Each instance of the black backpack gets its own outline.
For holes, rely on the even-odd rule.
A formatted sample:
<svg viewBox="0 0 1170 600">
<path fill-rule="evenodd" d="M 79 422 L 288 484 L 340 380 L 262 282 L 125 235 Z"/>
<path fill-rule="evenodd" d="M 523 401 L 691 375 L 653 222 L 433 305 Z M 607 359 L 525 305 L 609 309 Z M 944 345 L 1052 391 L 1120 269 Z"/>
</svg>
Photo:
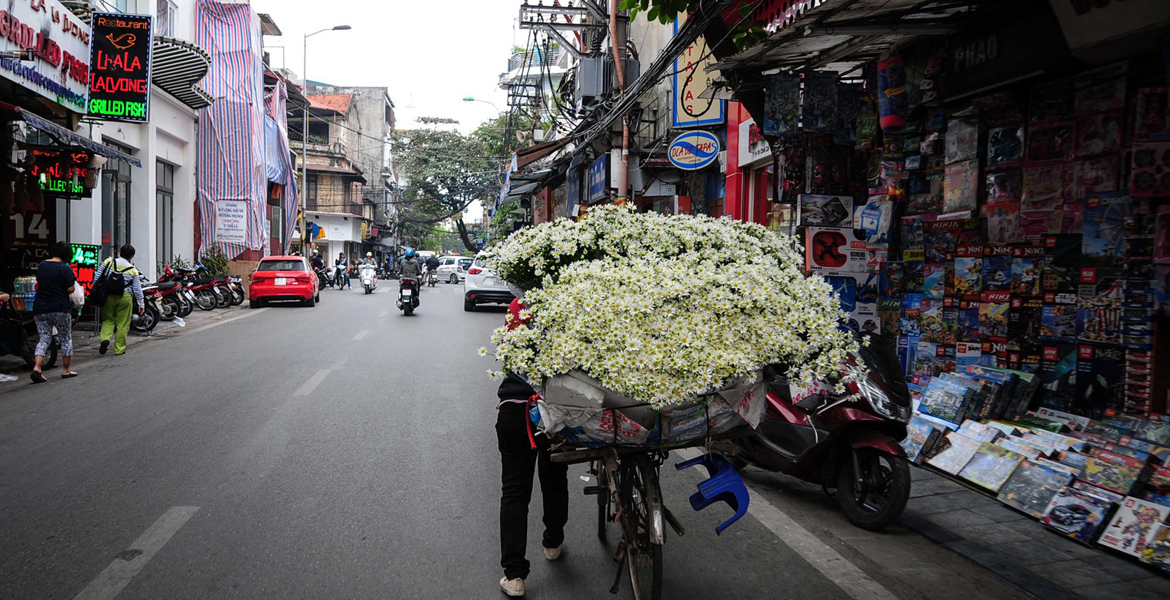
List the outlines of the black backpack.
<svg viewBox="0 0 1170 600">
<path fill-rule="evenodd" d="M 111 259 L 108 264 L 107 268 L 100 286 L 105 296 L 121 296 L 126 290 L 126 283 L 123 271 L 118 270 L 115 261 Z"/>
</svg>

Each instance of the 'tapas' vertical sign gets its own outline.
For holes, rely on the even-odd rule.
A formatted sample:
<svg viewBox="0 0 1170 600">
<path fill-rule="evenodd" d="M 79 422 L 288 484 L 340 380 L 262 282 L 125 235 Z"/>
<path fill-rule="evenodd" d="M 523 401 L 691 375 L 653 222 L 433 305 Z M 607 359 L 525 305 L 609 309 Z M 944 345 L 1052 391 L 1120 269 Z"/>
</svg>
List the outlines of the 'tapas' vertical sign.
<svg viewBox="0 0 1170 600">
<path fill-rule="evenodd" d="M 149 111 L 152 34 L 152 17 L 148 15 L 137 15 L 94 13 L 92 22 L 93 34 L 91 48 L 91 69 L 89 115 L 101 118 L 144 122 L 148 120 Z"/>
</svg>

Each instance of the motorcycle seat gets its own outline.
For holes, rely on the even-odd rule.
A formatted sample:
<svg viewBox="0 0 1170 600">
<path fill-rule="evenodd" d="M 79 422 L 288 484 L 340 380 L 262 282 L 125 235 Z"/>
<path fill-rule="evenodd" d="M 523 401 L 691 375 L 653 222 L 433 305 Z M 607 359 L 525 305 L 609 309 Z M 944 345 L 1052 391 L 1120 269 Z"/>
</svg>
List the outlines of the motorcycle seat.
<svg viewBox="0 0 1170 600">
<path fill-rule="evenodd" d="M 168 291 L 173 289 L 179 285 L 178 283 L 174 282 L 160 282 L 155 284 L 154 283 L 154 287 L 161 291 Z"/>
<path fill-rule="evenodd" d="M 195 282 L 196 285 L 204 285 L 215 282 L 215 280 L 211 278 L 207 278 L 203 279 L 197 279 Z"/>
</svg>

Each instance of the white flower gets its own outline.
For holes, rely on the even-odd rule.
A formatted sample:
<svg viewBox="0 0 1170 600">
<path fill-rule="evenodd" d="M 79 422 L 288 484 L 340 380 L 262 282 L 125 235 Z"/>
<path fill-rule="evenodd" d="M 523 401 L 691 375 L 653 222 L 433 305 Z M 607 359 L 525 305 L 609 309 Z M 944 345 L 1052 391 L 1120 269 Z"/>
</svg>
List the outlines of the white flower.
<svg viewBox="0 0 1170 600">
<path fill-rule="evenodd" d="M 820 276 L 806 277 L 793 241 L 756 225 L 703 217 L 636 214 L 626 207 L 607 206 L 594 209 L 578 222 L 561 220 L 520 231 L 489 252 L 488 264 L 507 281 L 526 289 L 524 319 L 532 318 L 530 327 L 498 328 L 491 337 L 505 368 L 537 382 L 573 369 L 585 370 L 615 392 L 662 407 L 696 398 L 771 363 L 789 365 L 789 379 L 804 387 L 842 382 L 840 365 L 857 343 L 837 326 L 842 314 L 830 287 Z"/>
<path fill-rule="evenodd" d="M 488 351 L 485 347 L 482 347 L 477 350 L 477 354 L 482 357 L 486 356 Z"/>
</svg>

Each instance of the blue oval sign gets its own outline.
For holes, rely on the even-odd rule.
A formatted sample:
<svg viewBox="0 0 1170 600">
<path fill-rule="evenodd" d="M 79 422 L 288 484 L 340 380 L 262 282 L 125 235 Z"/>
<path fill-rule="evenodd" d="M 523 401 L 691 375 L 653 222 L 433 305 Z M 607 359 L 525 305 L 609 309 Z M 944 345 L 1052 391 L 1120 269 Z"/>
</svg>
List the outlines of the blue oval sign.
<svg viewBox="0 0 1170 600">
<path fill-rule="evenodd" d="M 670 162 L 678 168 L 685 170 L 696 170 L 701 169 L 713 163 L 717 158 L 720 151 L 719 139 L 711 133 L 704 131 L 692 131 L 680 135 L 673 140 L 668 150 Z"/>
</svg>

